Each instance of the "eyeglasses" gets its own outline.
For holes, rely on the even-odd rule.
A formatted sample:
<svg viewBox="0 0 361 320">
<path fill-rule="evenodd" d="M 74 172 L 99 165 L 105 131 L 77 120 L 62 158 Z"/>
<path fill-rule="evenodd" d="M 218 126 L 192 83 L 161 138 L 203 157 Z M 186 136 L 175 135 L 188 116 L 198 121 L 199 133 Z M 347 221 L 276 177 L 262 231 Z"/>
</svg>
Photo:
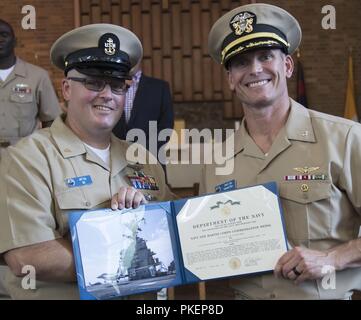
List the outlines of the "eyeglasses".
<svg viewBox="0 0 361 320">
<path fill-rule="evenodd" d="M 111 79 L 107 80 L 103 79 L 94 79 L 84 78 L 72 77 L 68 77 L 67 79 L 82 83 L 88 90 L 99 92 L 103 91 L 106 85 L 109 84 L 111 90 L 114 94 L 121 95 L 125 95 L 129 87 L 129 86 L 124 80 L 120 79 Z"/>
</svg>

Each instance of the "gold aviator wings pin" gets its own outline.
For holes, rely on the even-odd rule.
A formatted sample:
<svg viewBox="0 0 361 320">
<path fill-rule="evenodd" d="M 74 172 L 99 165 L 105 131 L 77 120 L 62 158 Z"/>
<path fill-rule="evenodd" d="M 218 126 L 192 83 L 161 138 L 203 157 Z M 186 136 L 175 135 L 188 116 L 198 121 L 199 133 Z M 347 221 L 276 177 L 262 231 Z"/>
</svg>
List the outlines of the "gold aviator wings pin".
<svg viewBox="0 0 361 320">
<path fill-rule="evenodd" d="M 299 167 L 293 168 L 293 169 L 302 174 L 308 174 L 319 169 L 319 167 L 310 167 L 304 166 L 306 167 Z"/>
</svg>

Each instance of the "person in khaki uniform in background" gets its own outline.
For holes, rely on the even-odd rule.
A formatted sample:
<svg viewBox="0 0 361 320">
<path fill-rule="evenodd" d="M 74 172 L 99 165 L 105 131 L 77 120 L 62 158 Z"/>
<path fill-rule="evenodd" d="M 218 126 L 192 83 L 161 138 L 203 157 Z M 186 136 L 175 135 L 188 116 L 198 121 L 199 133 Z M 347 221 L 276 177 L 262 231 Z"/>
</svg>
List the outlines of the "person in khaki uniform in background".
<svg viewBox="0 0 361 320">
<path fill-rule="evenodd" d="M 42 122 L 42 127 L 47 127 L 60 113 L 60 106 L 55 92 L 46 70 L 26 62 L 15 56 L 14 50 L 16 42 L 14 31 L 8 23 L 0 19 L 0 159 L 1 157 L 1 150 L 16 143 L 21 138 L 29 135 L 38 127 L 38 121 Z"/>
<path fill-rule="evenodd" d="M 167 200 L 173 198 L 165 183 L 162 167 L 158 164 L 136 163 L 126 157 L 127 143 L 116 138 L 111 132 L 123 112 L 127 86 L 125 80 L 129 78 L 129 71 L 142 57 L 142 47 L 138 38 L 130 31 L 122 27 L 108 24 L 96 24 L 77 28 L 60 37 L 53 45 L 51 51 L 52 62 L 66 73 L 62 83 L 63 96 L 67 104 L 67 113 L 56 119 L 50 128 L 40 130 L 7 149 L 1 163 L 0 178 L 3 182 L 0 187 L 0 255 L 11 270 L 5 276 L 5 285 L 12 299 L 78 299 L 78 295 L 72 250 L 67 219 L 67 213 L 72 210 L 101 208 L 110 206 L 114 209 L 135 206 L 150 200 Z M 22 289 L 22 267 L 26 265 L 34 266 L 36 273 L 36 289 Z M 153 181 L 151 187 L 145 185 L 137 176 Z"/>
<path fill-rule="evenodd" d="M 361 124 L 308 109 L 289 98 L 286 79 L 291 77 L 294 66 L 291 56 L 301 41 L 301 30 L 295 18 L 281 8 L 265 4 L 251 4 L 236 8 L 223 16 L 213 25 L 209 35 L 209 48 L 211 56 L 227 69 L 229 86 L 241 102 L 244 110 L 244 118 L 238 131 L 234 133 L 235 145 L 234 152 L 227 161 L 234 161 L 234 172 L 227 176 L 217 176 L 213 165 L 205 165 L 200 192 L 209 193 L 221 189 L 224 184 L 233 180 L 237 188 L 275 180 L 278 184 L 284 215 L 289 251 L 280 258 L 275 266 L 274 274 L 236 278 L 229 281 L 237 299 L 348 299 L 352 294 L 352 289 L 361 289 L 361 240 L 359 236 L 361 221 Z M 333 279 L 330 271 L 334 268 L 336 272 Z M 327 279 L 334 281 L 327 283 Z"/>
<path fill-rule="evenodd" d="M 14 50 L 16 43 L 15 35 L 12 26 L 0 18 L 0 162 L 3 150 L 10 145 L 14 144 L 21 138 L 31 134 L 38 127 L 38 121 L 41 121 L 43 127 L 49 126 L 54 119 L 58 116 L 60 112 L 59 103 L 48 74 L 44 69 L 26 62 L 15 56 Z M 2 285 L 2 280 L 7 268 L 0 265 L 0 296 L 7 295 Z"/>
</svg>

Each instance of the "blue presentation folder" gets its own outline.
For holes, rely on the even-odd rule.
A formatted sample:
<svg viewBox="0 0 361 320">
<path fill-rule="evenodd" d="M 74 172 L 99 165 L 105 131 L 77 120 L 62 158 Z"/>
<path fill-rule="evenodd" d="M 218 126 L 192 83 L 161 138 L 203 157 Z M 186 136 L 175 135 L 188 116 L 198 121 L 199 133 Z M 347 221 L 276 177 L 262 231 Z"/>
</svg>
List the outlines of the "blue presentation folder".
<svg viewBox="0 0 361 320">
<path fill-rule="evenodd" d="M 74 211 L 69 214 L 69 221 L 76 267 L 78 285 L 81 299 L 115 299 L 124 296 L 159 290 L 165 288 L 212 279 L 254 274 L 272 271 L 276 261 L 287 249 L 287 245 L 282 212 L 276 182 L 197 197 L 171 201 L 146 204 L 136 209 L 113 210 L 109 209 Z"/>
</svg>

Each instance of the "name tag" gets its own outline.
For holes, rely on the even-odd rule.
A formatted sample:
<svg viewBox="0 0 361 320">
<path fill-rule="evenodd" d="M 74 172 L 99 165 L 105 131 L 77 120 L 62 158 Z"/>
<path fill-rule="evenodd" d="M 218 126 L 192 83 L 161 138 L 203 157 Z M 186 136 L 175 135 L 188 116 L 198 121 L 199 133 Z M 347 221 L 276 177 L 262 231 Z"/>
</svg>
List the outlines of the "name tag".
<svg viewBox="0 0 361 320">
<path fill-rule="evenodd" d="M 222 184 L 215 186 L 215 191 L 218 192 L 223 192 L 232 190 L 236 189 L 236 182 L 235 180 L 231 180 Z"/>
<path fill-rule="evenodd" d="M 65 184 L 66 182 L 67 187 L 71 188 L 74 187 L 79 187 L 92 184 L 93 183 L 90 175 L 86 175 L 86 176 L 77 177 L 69 178 L 65 179 Z"/>
</svg>

